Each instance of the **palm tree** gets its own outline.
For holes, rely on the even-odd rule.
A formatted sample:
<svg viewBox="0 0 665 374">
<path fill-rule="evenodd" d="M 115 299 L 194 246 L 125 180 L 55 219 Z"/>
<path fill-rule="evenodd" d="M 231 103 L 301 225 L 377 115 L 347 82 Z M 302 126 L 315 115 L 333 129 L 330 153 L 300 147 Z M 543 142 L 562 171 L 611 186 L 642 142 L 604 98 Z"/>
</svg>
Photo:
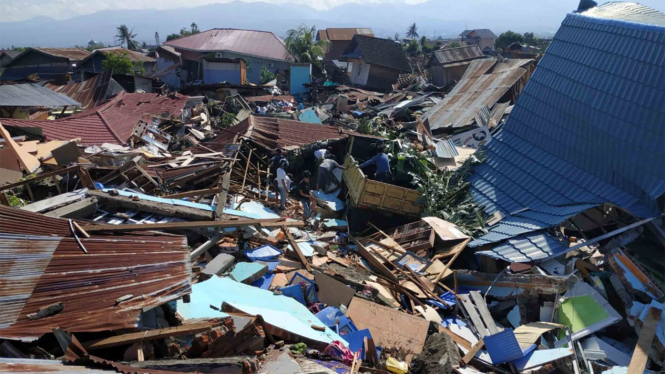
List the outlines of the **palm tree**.
<svg viewBox="0 0 665 374">
<path fill-rule="evenodd" d="M 197 24 L 196 23 L 192 23 L 191 26 L 191 34 L 198 34 L 200 31 Z"/>
<path fill-rule="evenodd" d="M 413 23 L 412 25 L 408 27 L 406 35 L 408 38 L 415 39 L 419 37 L 417 30 L 417 28 L 416 23 Z"/>
<path fill-rule="evenodd" d="M 136 34 L 133 34 L 133 29 L 130 30 L 127 26 L 123 24 L 117 28 L 117 33 L 116 38 L 120 41 L 121 45 L 125 42 L 127 49 L 132 50 L 136 50 L 138 46 L 136 41 L 134 39 L 136 36 Z"/>
<path fill-rule="evenodd" d="M 287 36 L 285 43 L 287 50 L 295 57 L 298 62 L 305 62 L 315 64 L 320 66 L 319 58 L 323 57 L 325 53 L 324 49 L 327 45 L 328 41 L 321 40 L 317 41 L 315 40 L 316 30 L 314 26 L 310 27 L 302 25 L 296 29 L 292 29 L 287 32 Z"/>
</svg>

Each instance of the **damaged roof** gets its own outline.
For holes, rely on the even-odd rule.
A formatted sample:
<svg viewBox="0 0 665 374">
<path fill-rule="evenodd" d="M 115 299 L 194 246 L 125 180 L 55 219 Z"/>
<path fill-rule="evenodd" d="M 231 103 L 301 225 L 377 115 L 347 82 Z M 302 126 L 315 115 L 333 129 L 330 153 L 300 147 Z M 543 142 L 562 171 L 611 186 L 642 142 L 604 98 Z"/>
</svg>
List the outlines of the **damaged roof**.
<svg viewBox="0 0 665 374">
<path fill-rule="evenodd" d="M 145 116 L 150 115 L 179 118 L 189 96 L 180 95 L 170 96 L 148 93 L 127 93 L 123 91 L 107 103 L 68 117 L 50 121 L 46 120 L 36 121 L 32 120 L 10 119 L 2 119 L 4 125 L 24 127 L 40 127 L 48 140 L 68 140 L 80 137 L 83 145 L 100 145 L 104 143 L 108 143 L 125 145 L 131 135 L 135 125 Z"/>
<path fill-rule="evenodd" d="M 48 83 L 44 86 L 54 91 L 67 96 L 79 102 L 82 109 L 89 109 L 100 105 L 105 101 L 109 88 L 109 84 L 112 78 L 112 70 L 108 70 L 85 81 L 78 83 L 72 83 L 64 85 L 56 85 L 52 83 Z"/>
<path fill-rule="evenodd" d="M 203 52 L 213 52 L 226 51 L 251 56 L 262 57 L 275 60 L 280 60 L 295 61 L 294 57 L 288 52 L 283 41 L 271 32 L 266 31 L 227 29 L 214 29 L 206 31 L 166 42 L 165 45 L 184 50 Z"/>
<path fill-rule="evenodd" d="M 476 112 L 486 107 L 493 107 L 514 85 L 519 83 L 521 79 L 528 79 L 526 66 L 531 64 L 534 60 L 524 59 L 517 59 L 501 61 L 491 57 L 491 59 L 479 59 L 472 61 L 461 79 L 444 99 L 425 114 L 422 119 L 427 120 L 433 131 L 440 128 L 462 128 L 472 124 L 476 116 Z"/>
<path fill-rule="evenodd" d="M 459 36 L 463 38 L 467 37 L 470 34 L 474 32 L 482 39 L 491 38 L 497 38 L 497 36 L 489 29 L 473 29 L 469 30 L 464 30 Z"/>
<path fill-rule="evenodd" d="M 665 63 L 661 53 L 636 53 L 636 51 L 660 51 L 665 34 L 665 27 L 570 13 L 565 19 L 534 74 L 517 101 L 501 132 L 485 146 L 486 161 L 473 169 L 471 193 L 488 214 L 499 212 L 505 217 L 484 236 L 469 245 L 476 246 L 499 241 L 529 232 L 558 225 L 567 219 L 592 207 L 605 203 L 614 204 L 641 218 L 660 216 L 655 199 L 665 192 L 665 170 L 660 162 L 651 161 L 665 159 L 665 128 L 662 123 L 665 113 L 665 86 L 653 77 L 662 77 Z M 603 8 L 609 7 L 615 15 L 621 5 L 629 14 L 637 5 L 629 3 L 609 3 L 590 14 L 606 14 Z"/>
<path fill-rule="evenodd" d="M 271 117 L 262 117 L 252 115 L 239 124 L 228 129 L 228 133 L 232 134 L 236 133 L 249 138 L 256 143 L 270 150 L 274 150 L 279 148 L 286 149 L 293 146 L 297 147 L 308 144 L 312 144 L 324 140 L 331 140 L 344 138 L 349 135 L 336 127 Z M 216 139 L 212 142 L 229 142 L 228 137 L 223 136 Z"/>
<path fill-rule="evenodd" d="M 34 340 L 57 327 L 73 332 L 117 330 L 138 327 L 140 312 L 179 298 L 191 291 L 190 281 L 191 267 L 186 237 L 171 235 L 126 235 L 81 237 L 80 240 L 88 253 L 84 253 L 71 233 L 68 220 L 50 217 L 0 205 L 0 266 L 5 270 L 0 273 L 3 300 L 0 304 L 0 337 L 9 339 Z M 63 303 L 62 312 L 44 318 L 32 319 L 27 316 L 56 303 Z M 121 303 L 116 300 L 132 295 Z"/>
<path fill-rule="evenodd" d="M 473 60 L 474 59 L 487 57 L 482 52 L 482 50 L 476 45 L 472 45 L 470 46 L 466 46 L 440 50 L 436 50 L 429 61 L 428 65 L 444 65 Z"/>
<path fill-rule="evenodd" d="M 84 49 L 78 48 L 30 48 L 25 51 L 26 52 L 30 50 L 35 50 L 51 56 L 53 56 L 67 59 L 73 62 L 77 62 L 81 61 L 87 57 L 92 53 Z"/>
<path fill-rule="evenodd" d="M 373 37 L 374 34 L 371 28 L 326 28 L 328 29 L 318 31 L 319 40 L 343 41 L 352 40 L 356 34 L 360 35 L 364 35 Z"/>
<path fill-rule="evenodd" d="M 362 58 L 367 64 L 376 65 L 408 73 L 413 72 L 401 44 L 391 40 L 361 35 L 355 35 L 351 43 L 344 53 L 342 57 L 353 58 Z"/>
<path fill-rule="evenodd" d="M 53 91 L 42 85 L 34 83 L 25 83 L 21 84 L 12 84 L 0 85 L 0 106 L 19 107 L 32 107 L 55 108 L 71 106 L 82 106 L 79 102 L 65 95 Z"/>
<path fill-rule="evenodd" d="M 147 56 L 142 53 L 124 48 L 114 47 L 104 48 L 95 50 L 91 55 L 87 57 L 84 61 L 89 59 L 94 55 L 100 53 L 117 55 L 119 56 L 125 54 L 130 61 L 135 62 L 157 62 L 154 58 Z"/>
</svg>

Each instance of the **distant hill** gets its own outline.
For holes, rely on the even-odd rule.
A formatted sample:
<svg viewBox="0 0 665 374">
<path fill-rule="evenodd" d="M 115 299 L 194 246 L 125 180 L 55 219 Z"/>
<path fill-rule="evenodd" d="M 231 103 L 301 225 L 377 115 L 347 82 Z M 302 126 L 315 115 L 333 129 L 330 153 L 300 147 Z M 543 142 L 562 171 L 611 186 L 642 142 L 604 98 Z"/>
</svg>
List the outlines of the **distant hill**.
<svg viewBox="0 0 665 374">
<path fill-rule="evenodd" d="M 63 20 L 40 17 L 18 22 L 0 22 L 0 48 L 15 46 L 67 47 L 77 45 L 85 46 L 90 39 L 114 45 L 115 28 L 122 23 L 134 28 L 138 41 L 154 45 L 154 33 L 158 32 L 163 43 L 168 34 L 174 33 L 196 21 L 201 30 L 213 28 L 240 28 L 272 31 L 282 38 L 289 29 L 301 24 L 314 25 L 319 29 L 329 27 L 372 27 L 377 37 L 393 36 L 397 31 L 403 36 L 408 25 L 416 21 L 421 35 L 432 36 L 455 36 L 466 28 L 491 28 L 496 34 L 509 29 L 520 32 L 531 31 L 542 35 L 556 31 L 565 15 L 577 7 L 578 0 L 433 0 L 416 5 L 396 4 L 366 4 L 350 3 L 327 10 L 320 11 L 305 5 L 234 2 L 168 10 L 109 10 Z M 664 0 L 646 0 L 641 3 L 662 9 Z"/>
</svg>

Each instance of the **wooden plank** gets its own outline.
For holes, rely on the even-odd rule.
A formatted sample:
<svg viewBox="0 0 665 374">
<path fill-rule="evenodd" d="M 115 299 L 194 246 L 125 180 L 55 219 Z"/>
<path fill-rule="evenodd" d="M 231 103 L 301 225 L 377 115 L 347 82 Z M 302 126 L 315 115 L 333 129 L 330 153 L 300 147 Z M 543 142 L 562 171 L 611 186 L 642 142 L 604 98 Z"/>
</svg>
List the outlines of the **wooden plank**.
<svg viewBox="0 0 665 374">
<path fill-rule="evenodd" d="M 472 349 L 472 346 L 470 342 L 458 335 L 454 333 L 449 329 L 445 327 L 441 326 L 439 326 L 439 332 L 441 333 L 445 333 L 450 336 L 453 340 L 455 342 L 464 348 L 468 350 Z"/>
<path fill-rule="evenodd" d="M 488 335 L 487 330 L 482 321 L 468 295 L 462 294 L 457 296 L 462 302 L 462 303 L 478 332 L 482 339 L 483 338 Z"/>
<path fill-rule="evenodd" d="M 82 228 L 80 226 L 76 221 L 72 221 L 73 226 L 85 237 L 88 238 L 90 238 L 90 235 Z"/>
<path fill-rule="evenodd" d="M 462 360 L 465 365 L 469 363 L 475 356 L 480 349 L 484 346 L 484 342 L 481 338 L 477 343 L 473 345 L 469 351 L 463 356 Z"/>
<path fill-rule="evenodd" d="M 288 229 L 287 225 L 282 227 L 282 228 L 286 236 L 294 250 L 297 254 L 300 261 L 305 267 L 307 271 L 312 272 L 312 269 L 306 258 L 302 253 L 298 245 Z"/>
<path fill-rule="evenodd" d="M 466 246 L 471 240 L 471 238 L 469 238 L 465 240 L 459 245 L 463 245 L 464 247 L 459 250 L 448 262 L 445 266 L 445 267 L 437 277 L 433 283 L 435 284 L 439 282 L 444 276 L 449 267 L 450 267 L 457 257 L 461 254 L 463 250 Z"/>
<path fill-rule="evenodd" d="M 79 165 L 66 168 L 62 169 L 51 172 L 43 173 L 33 178 L 13 183 L 0 187 L 0 191 L 6 190 L 29 183 L 34 182 L 53 177 L 54 176 L 65 174 L 78 169 Z"/>
<path fill-rule="evenodd" d="M 230 179 L 231 173 L 229 169 L 221 178 L 221 183 L 219 186 L 221 190 L 218 195 L 217 204 L 215 211 L 215 216 L 217 220 L 221 219 L 223 215 L 223 210 L 226 204 L 227 197 L 230 185 Z"/>
<path fill-rule="evenodd" d="M 22 207 L 19 209 L 31 212 L 39 213 L 65 205 L 66 205 L 82 200 L 87 197 L 88 189 L 82 189 L 74 192 L 70 192 L 58 195 L 35 202 Z"/>
<path fill-rule="evenodd" d="M 479 311 L 481 316 L 491 335 L 495 334 L 499 332 L 493 319 L 482 296 L 479 291 L 470 291 L 469 293 Z"/>
<path fill-rule="evenodd" d="M 642 374 L 645 370 L 648 358 L 648 353 L 651 348 L 659 321 L 662 313 L 661 309 L 650 307 L 640 332 L 639 338 L 629 365 L 627 372 L 627 374 Z"/>
<path fill-rule="evenodd" d="M 172 230 L 195 229 L 214 227 L 223 228 L 228 227 L 251 226 L 259 226 L 268 228 L 272 228 L 285 226 L 292 227 L 301 227 L 305 224 L 300 221 L 289 222 L 279 221 L 281 219 L 260 219 L 258 220 L 240 220 L 218 221 L 171 222 L 167 223 L 142 224 L 104 225 L 88 225 L 84 227 L 87 232 L 97 232 L 101 231 L 110 232 L 145 231 Z"/>
<path fill-rule="evenodd" d="M 250 162 L 253 151 L 253 149 L 250 149 L 250 152 L 248 157 L 246 161 L 248 161 L 247 162 L 244 173 L 242 185 L 241 190 L 244 190 L 245 185 L 248 171 L 251 164 Z"/>
<path fill-rule="evenodd" d="M 91 350 L 103 349 L 122 345 L 126 345 L 141 341 L 146 341 L 165 338 L 175 336 L 192 335 L 209 330 L 216 326 L 221 325 L 217 322 L 201 322 L 199 323 L 189 324 L 180 326 L 154 330 L 144 331 L 115 336 L 83 343 L 84 348 Z"/>
<path fill-rule="evenodd" d="M 396 275 L 392 273 L 389 269 L 371 253 L 370 253 L 362 243 L 351 236 L 349 236 L 351 240 L 355 242 L 358 246 L 358 251 L 364 259 L 365 259 L 369 262 L 371 266 L 377 270 L 383 275 L 395 283 L 399 281 Z"/>
<path fill-rule="evenodd" d="M 214 188 L 203 189 L 184 192 L 161 196 L 164 198 L 168 198 L 179 199 L 187 197 L 200 196 L 219 193 L 221 191 L 221 187 L 212 187 Z"/>
</svg>

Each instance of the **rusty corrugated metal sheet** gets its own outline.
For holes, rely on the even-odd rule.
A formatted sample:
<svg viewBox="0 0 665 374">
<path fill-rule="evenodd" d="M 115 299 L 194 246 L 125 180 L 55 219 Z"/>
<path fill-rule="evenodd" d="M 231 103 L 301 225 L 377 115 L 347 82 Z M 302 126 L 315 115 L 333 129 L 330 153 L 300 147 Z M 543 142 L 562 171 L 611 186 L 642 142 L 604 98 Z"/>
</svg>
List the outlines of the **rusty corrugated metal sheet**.
<svg viewBox="0 0 665 374">
<path fill-rule="evenodd" d="M 82 60 L 89 56 L 92 53 L 84 49 L 78 48 L 34 48 L 34 49 L 53 56 L 65 58 L 69 59 L 72 62 L 77 62 Z"/>
<path fill-rule="evenodd" d="M 191 267 L 186 237 L 170 235 L 98 235 L 80 239 L 89 253 L 84 253 L 70 233 L 67 220 L 0 206 L 0 311 L 0 338 L 30 340 L 38 338 L 56 327 L 72 332 L 99 331 L 136 328 L 140 312 L 179 298 L 191 291 L 190 281 Z M 56 315 L 31 321 L 26 316 L 54 303 L 63 303 L 64 310 Z M 116 299 L 133 294 L 131 299 L 116 305 Z"/>
<path fill-rule="evenodd" d="M 449 94 L 438 104 L 425 114 L 424 119 L 428 120 L 431 130 L 448 127 L 458 128 L 467 126 L 472 124 L 477 111 L 486 106 L 491 107 L 523 77 L 529 71 L 521 66 L 529 65 L 533 60 L 509 60 L 505 62 L 500 62 L 495 59 L 481 59 L 472 61 L 464 75 Z"/>
<path fill-rule="evenodd" d="M 475 59 L 485 57 L 480 48 L 476 45 L 440 50 L 435 51 L 430 64 L 435 64 L 442 65 Z"/>
<path fill-rule="evenodd" d="M 106 71 L 83 82 L 64 85 L 57 85 L 47 82 L 46 87 L 59 93 L 66 95 L 80 103 L 82 109 L 89 109 L 103 104 L 106 98 L 112 76 L 112 71 Z"/>
<path fill-rule="evenodd" d="M 179 50 L 205 52 L 226 51 L 245 55 L 261 57 L 277 60 L 282 60 L 295 61 L 294 57 L 287 51 L 283 41 L 271 32 L 264 31 L 229 29 L 213 29 L 193 35 L 166 42 L 165 44 Z"/>
<path fill-rule="evenodd" d="M 374 37 L 375 36 L 371 28 L 329 28 L 325 30 L 319 30 L 319 39 L 321 40 L 342 41 L 351 40 L 356 34 Z"/>
</svg>

